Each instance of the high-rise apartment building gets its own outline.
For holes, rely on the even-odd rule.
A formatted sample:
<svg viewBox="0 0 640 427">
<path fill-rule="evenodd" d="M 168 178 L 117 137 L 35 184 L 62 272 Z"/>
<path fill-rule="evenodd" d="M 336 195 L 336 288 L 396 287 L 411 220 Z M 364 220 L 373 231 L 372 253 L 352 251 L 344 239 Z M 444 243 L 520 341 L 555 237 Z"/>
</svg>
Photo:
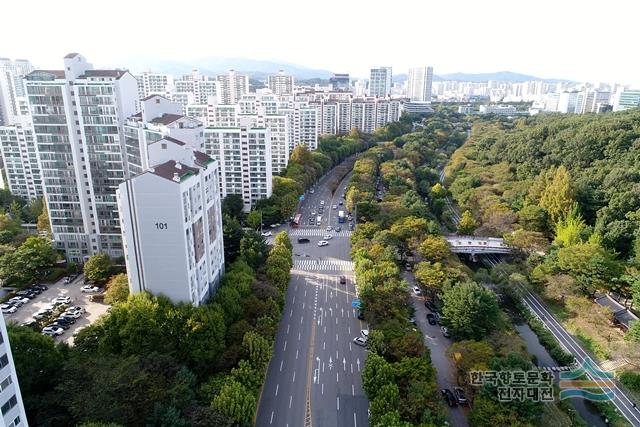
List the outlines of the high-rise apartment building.
<svg viewBox="0 0 640 427">
<path fill-rule="evenodd" d="M 369 91 L 369 96 L 376 97 L 385 97 L 391 94 L 392 80 L 392 67 L 381 67 L 379 68 L 373 68 L 370 70 Z"/>
<path fill-rule="evenodd" d="M 289 146 L 289 154 L 297 145 L 304 144 L 311 150 L 316 150 L 318 145 L 318 114 L 317 110 L 306 102 L 290 101 L 282 103 L 279 109 L 279 113 L 286 115 L 289 119 L 289 136 L 288 140 Z"/>
<path fill-rule="evenodd" d="M 331 134 L 347 134 L 354 128 L 366 133 L 371 133 L 377 129 L 384 126 L 390 122 L 399 120 L 402 103 L 398 100 L 394 100 L 375 98 L 351 98 L 347 100 L 326 100 L 322 99 L 318 102 L 314 102 L 311 106 L 316 110 L 318 121 L 317 128 L 320 135 Z"/>
<path fill-rule="evenodd" d="M 267 85 L 272 92 L 277 95 L 293 95 L 294 79 L 292 75 L 285 74 L 283 70 L 280 70 L 278 74 L 274 75 L 269 75 Z"/>
<path fill-rule="evenodd" d="M 221 83 L 217 80 L 201 74 L 195 69 L 192 74 L 183 76 L 183 79 L 174 81 L 175 89 L 171 99 L 185 106 L 193 104 L 202 105 L 207 105 L 212 97 L 218 98 L 221 94 Z"/>
<path fill-rule="evenodd" d="M 13 124 L 5 126 L 0 126 L 0 154 L 6 175 L 8 188 L 12 194 L 28 200 L 43 197 L 42 181 L 38 159 L 38 155 L 30 116 L 16 116 L 13 120 Z"/>
<path fill-rule="evenodd" d="M 138 87 L 138 94 L 140 99 L 144 98 L 151 95 L 156 94 L 162 95 L 166 97 L 170 96 L 174 89 L 174 80 L 172 75 L 147 71 L 140 74 L 135 75 Z"/>
<path fill-rule="evenodd" d="M 633 108 L 637 108 L 640 107 L 640 90 L 624 90 L 617 95 L 613 110 L 616 111 L 621 111 Z"/>
<path fill-rule="evenodd" d="M 186 302 L 197 306 L 205 302 L 216 290 L 224 270 L 224 255 L 218 162 L 187 144 L 171 137 L 165 137 L 150 146 L 150 158 L 151 168 L 139 175 L 120 184 L 117 194 L 130 292 L 137 293 L 145 291 L 166 296 L 175 303 Z"/>
<path fill-rule="evenodd" d="M 40 162 L 44 193 L 56 248 L 64 251 L 69 261 L 83 262 L 93 254 L 104 252 L 113 257 L 123 256 L 123 252 L 115 192 L 119 184 L 124 180 L 127 167 L 123 149 L 124 142 L 123 125 L 126 118 L 133 115 L 139 102 L 137 81 L 129 72 L 121 70 L 95 70 L 80 54 L 74 53 L 64 57 L 64 70 L 36 70 L 27 75 L 26 89 L 33 119 L 34 131 Z"/>
<path fill-rule="evenodd" d="M 265 127 L 253 127 L 251 118 L 241 118 L 238 127 L 216 127 L 204 129 L 204 142 L 205 152 L 219 162 L 220 174 L 220 193 L 223 198 L 230 194 L 237 194 L 241 196 L 244 204 L 244 211 L 248 212 L 258 200 L 270 197 L 272 193 L 272 172 L 271 131 Z"/>
<path fill-rule="evenodd" d="M 408 73 L 407 94 L 411 101 L 416 101 L 431 102 L 433 71 L 433 67 L 418 67 L 416 68 L 410 68 Z"/>
<path fill-rule="evenodd" d="M 9 125 L 14 123 L 17 116 L 29 115 L 24 86 L 24 76 L 33 71 L 33 67 L 29 61 L 20 59 L 13 61 L 6 58 L 0 58 L 0 125 Z"/>
<path fill-rule="evenodd" d="M 2 426 L 11 427 L 27 426 L 27 419 L 14 362 L 10 346 L 8 334 L 4 318 L 4 316 L 0 316 L 0 408 L 2 415 Z"/>
<path fill-rule="evenodd" d="M 232 69 L 226 74 L 217 76 L 217 80 L 220 84 L 220 92 L 218 96 L 218 102 L 222 104 L 233 104 L 237 103 L 243 95 L 249 92 L 249 77 L 245 74 L 239 73 Z"/>
<path fill-rule="evenodd" d="M 333 75 L 333 76 L 329 78 L 329 83 L 334 90 L 344 91 L 348 91 L 351 89 L 350 84 L 350 77 L 348 73 L 344 74 L 337 73 Z"/>
</svg>

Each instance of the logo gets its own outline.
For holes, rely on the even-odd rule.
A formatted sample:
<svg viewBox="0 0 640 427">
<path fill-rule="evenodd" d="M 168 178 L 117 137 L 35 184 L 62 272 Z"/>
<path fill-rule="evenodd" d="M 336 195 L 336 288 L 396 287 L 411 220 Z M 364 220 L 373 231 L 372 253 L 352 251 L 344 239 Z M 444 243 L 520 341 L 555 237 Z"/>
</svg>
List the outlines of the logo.
<svg viewBox="0 0 640 427">
<path fill-rule="evenodd" d="M 560 379 L 559 386 L 561 390 L 559 396 L 561 400 L 574 397 L 579 397 L 593 401 L 605 401 L 614 399 L 614 389 L 613 376 L 612 372 L 602 371 L 589 357 L 583 361 L 581 365 L 570 371 L 560 373 Z"/>
</svg>

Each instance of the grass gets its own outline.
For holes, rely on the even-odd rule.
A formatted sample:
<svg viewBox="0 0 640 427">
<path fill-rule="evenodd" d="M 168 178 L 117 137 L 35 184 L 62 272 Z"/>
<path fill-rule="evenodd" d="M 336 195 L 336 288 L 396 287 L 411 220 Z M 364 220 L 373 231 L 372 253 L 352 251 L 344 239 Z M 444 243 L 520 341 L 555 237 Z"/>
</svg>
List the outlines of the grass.
<svg viewBox="0 0 640 427">
<path fill-rule="evenodd" d="M 608 418 L 609 422 L 609 426 L 614 427 L 631 427 L 632 425 L 622 416 L 614 405 L 610 402 L 589 401 L 589 403 L 596 407 L 604 417 Z"/>
<path fill-rule="evenodd" d="M 570 406 L 565 408 L 562 404 L 565 401 L 560 401 L 556 402 L 549 402 L 544 404 L 542 413 L 536 424 L 537 426 L 544 427 L 567 427 L 576 426 L 581 427 L 586 425 L 582 419 L 573 411 L 572 417 L 567 411 L 567 410 L 571 411 L 573 409 Z"/>
<path fill-rule="evenodd" d="M 599 361 L 603 361 L 609 359 L 609 352 L 598 343 L 592 338 L 576 327 L 574 330 L 570 331 L 574 336 L 583 346 L 588 351 Z"/>
</svg>

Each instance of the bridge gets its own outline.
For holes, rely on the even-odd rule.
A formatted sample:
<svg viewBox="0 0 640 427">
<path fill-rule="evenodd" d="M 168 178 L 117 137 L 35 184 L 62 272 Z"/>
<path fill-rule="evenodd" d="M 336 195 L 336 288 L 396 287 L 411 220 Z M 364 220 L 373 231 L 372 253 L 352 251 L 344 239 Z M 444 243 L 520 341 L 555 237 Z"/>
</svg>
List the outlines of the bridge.
<svg viewBox="0 0 640 427">
<path fill-rule="evenodd" d="M 446 239 L 450 246 L 451 251 L 454 253 L 470 254 L 474 255 L 481 254 L 507 254 L 512 252 L 512 249 L 506 244 L 502 238 L 468 236 L 452 235 L 447 235 Z"/>
</svg>

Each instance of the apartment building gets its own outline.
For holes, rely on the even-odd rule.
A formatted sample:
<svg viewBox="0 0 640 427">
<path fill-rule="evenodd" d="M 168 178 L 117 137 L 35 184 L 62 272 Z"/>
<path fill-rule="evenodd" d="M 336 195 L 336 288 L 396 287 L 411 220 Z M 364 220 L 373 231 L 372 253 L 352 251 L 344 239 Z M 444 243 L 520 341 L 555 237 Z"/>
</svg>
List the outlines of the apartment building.
<svg viewBox="0 0 640 427">
<path fill-rule="evenodd" d="M 391 95 L 392 79 L 392 67 L 380 67 L 378 68 L 373 68 L 370 70 L 369 91 L 369 96 L 374 97 L 385 97 Z"/>
<path fill-rule="evenodd" d="M 287 116 L 289 121 L 289 136 L 288 140 L 289 146 L 289 154 L 297 145 L 304 144 L 311 150 L 316 150 L 318 145 L 318 110 L 312 106 L 308 102 L 288 101 L 282 102 L 278 110 L 280 114 Z"/>
<path fill-rule="evenodd" d="M 139 102 L 137 81 L 129 72 L 121 70 L 95 70 L 81 54 L 73 53 L 64 57 L 64 70 L 35 70 L 26 76 L 26 90 L 33 120 L 35 138 L 40 160 L 42 183 L 56 247 L 64 252 L 69 261 L 83 262 L 90 256 L 103 251 L 113 257 L 123 256 L 123 251 L 115 192 L 118 186 L 125 178 L 126 160 L 122 147 L 124 142 L 123 125 L 125 119 L 133 115 Z"/>
<path fill-rule="evenodd" d="M 354 128 L 366 133 L 371 133 L 377 129 L 384 126 L 390 122 L 399 120 L 402 110 L 402 103 L 398 100 L 374 98 L 351 98 L 347 100 L 322 100 L 310 104 L 316 110 L 318 119 L 317 128 L 319 134 L 347 134 Z"/>
<path fill-rule="evenodd" d="M 9 339 L 4 316 L 0 316 L 0 409 L 2 413 L 2 426 L 11 427 L 28 426 L 27 420 L 14 362 L 10 346 Z"/>
<path fill-rule="evenodd" d="M 12 61 L 7 58 L 0 58 L 0 125 L 9 125 L 13 124 L 17 116 L 24 116 L 29 114 L 25 91 L 23 82 L 24 76 L 33 71 L 33 67 L 29 61 L 19 59 Z"/>
<path fill-rule="evenodd" d="M 267 86 L 274 94 L 279 95 L 292 95 L 294 86 L 294 77 L 291 75 L 285 74 L 283 70 L 280 70 L 278 74 L 274 75 L 268 75 Z"/>
<path fill-rule="evenodd" d="M 147 71 L 140 74 L 133 75 L 136 79 L 138 87 L 138 95 L 140 99 L 144 98 L 151 95 L 157 94 L 169 97 L 174 90 L 174 79 L 172 75 Z"/>
<path fill-rule="evenodd" d="M 202 304 L 216 291 L 224 271 L 224 254 L 218 162 L 182 141 L 170 137 L 166 137 L 150 145 L 150 168 L 141 174 L 120 184 L 117 194 L 130 292 L 134 294 L 145 291 L 166 296 L 175 303 L 185 302 L 198 306 Z"/>
<path fill-rule="evenodd" d="M 205 153 L 219 161 L 220 179 L 220 193 L 223 198 L 230 194 L 237 194 L 241 196 L 244 204 L 244 211 L 248 212 L 258 200 L 270 197 L 272 193 L 272 170 L 271 131 L 265 127 L 252 127 L 252 119 L 248 117 L 240 117 L 238 127 L 213 127 L 204 129 L 204 141 Z"/>
<path fill-rule="evenodd" d="M 232 69 L 226 74 L 216 76 L 220 86 L 220 91 L 218 97 L 218 102 L 222 104 L 233 104 L 237 103 L 243 95 L 249 93 L 249 78 L 247 74 L 239 73 Z"/>
<path fill-rule="evenodd" d="M 0 155 L 7 179 L 7 187 L 12 194 L 28 200 L 43 197 L 42 179 L 38 159 L 38 155 L 30 116 L 17 116 L 12 119 L 13 124 L 5 126 L 0 126 Z"/>
<path fill-rule="evenodd" d="M 407 91 L 407 95 L 411 101 L 415 101 L 430 102 L 432 93 L 433 67 L 417 67 L 415 68 L 410 68 L 408 74 Z"/>
</svg>

